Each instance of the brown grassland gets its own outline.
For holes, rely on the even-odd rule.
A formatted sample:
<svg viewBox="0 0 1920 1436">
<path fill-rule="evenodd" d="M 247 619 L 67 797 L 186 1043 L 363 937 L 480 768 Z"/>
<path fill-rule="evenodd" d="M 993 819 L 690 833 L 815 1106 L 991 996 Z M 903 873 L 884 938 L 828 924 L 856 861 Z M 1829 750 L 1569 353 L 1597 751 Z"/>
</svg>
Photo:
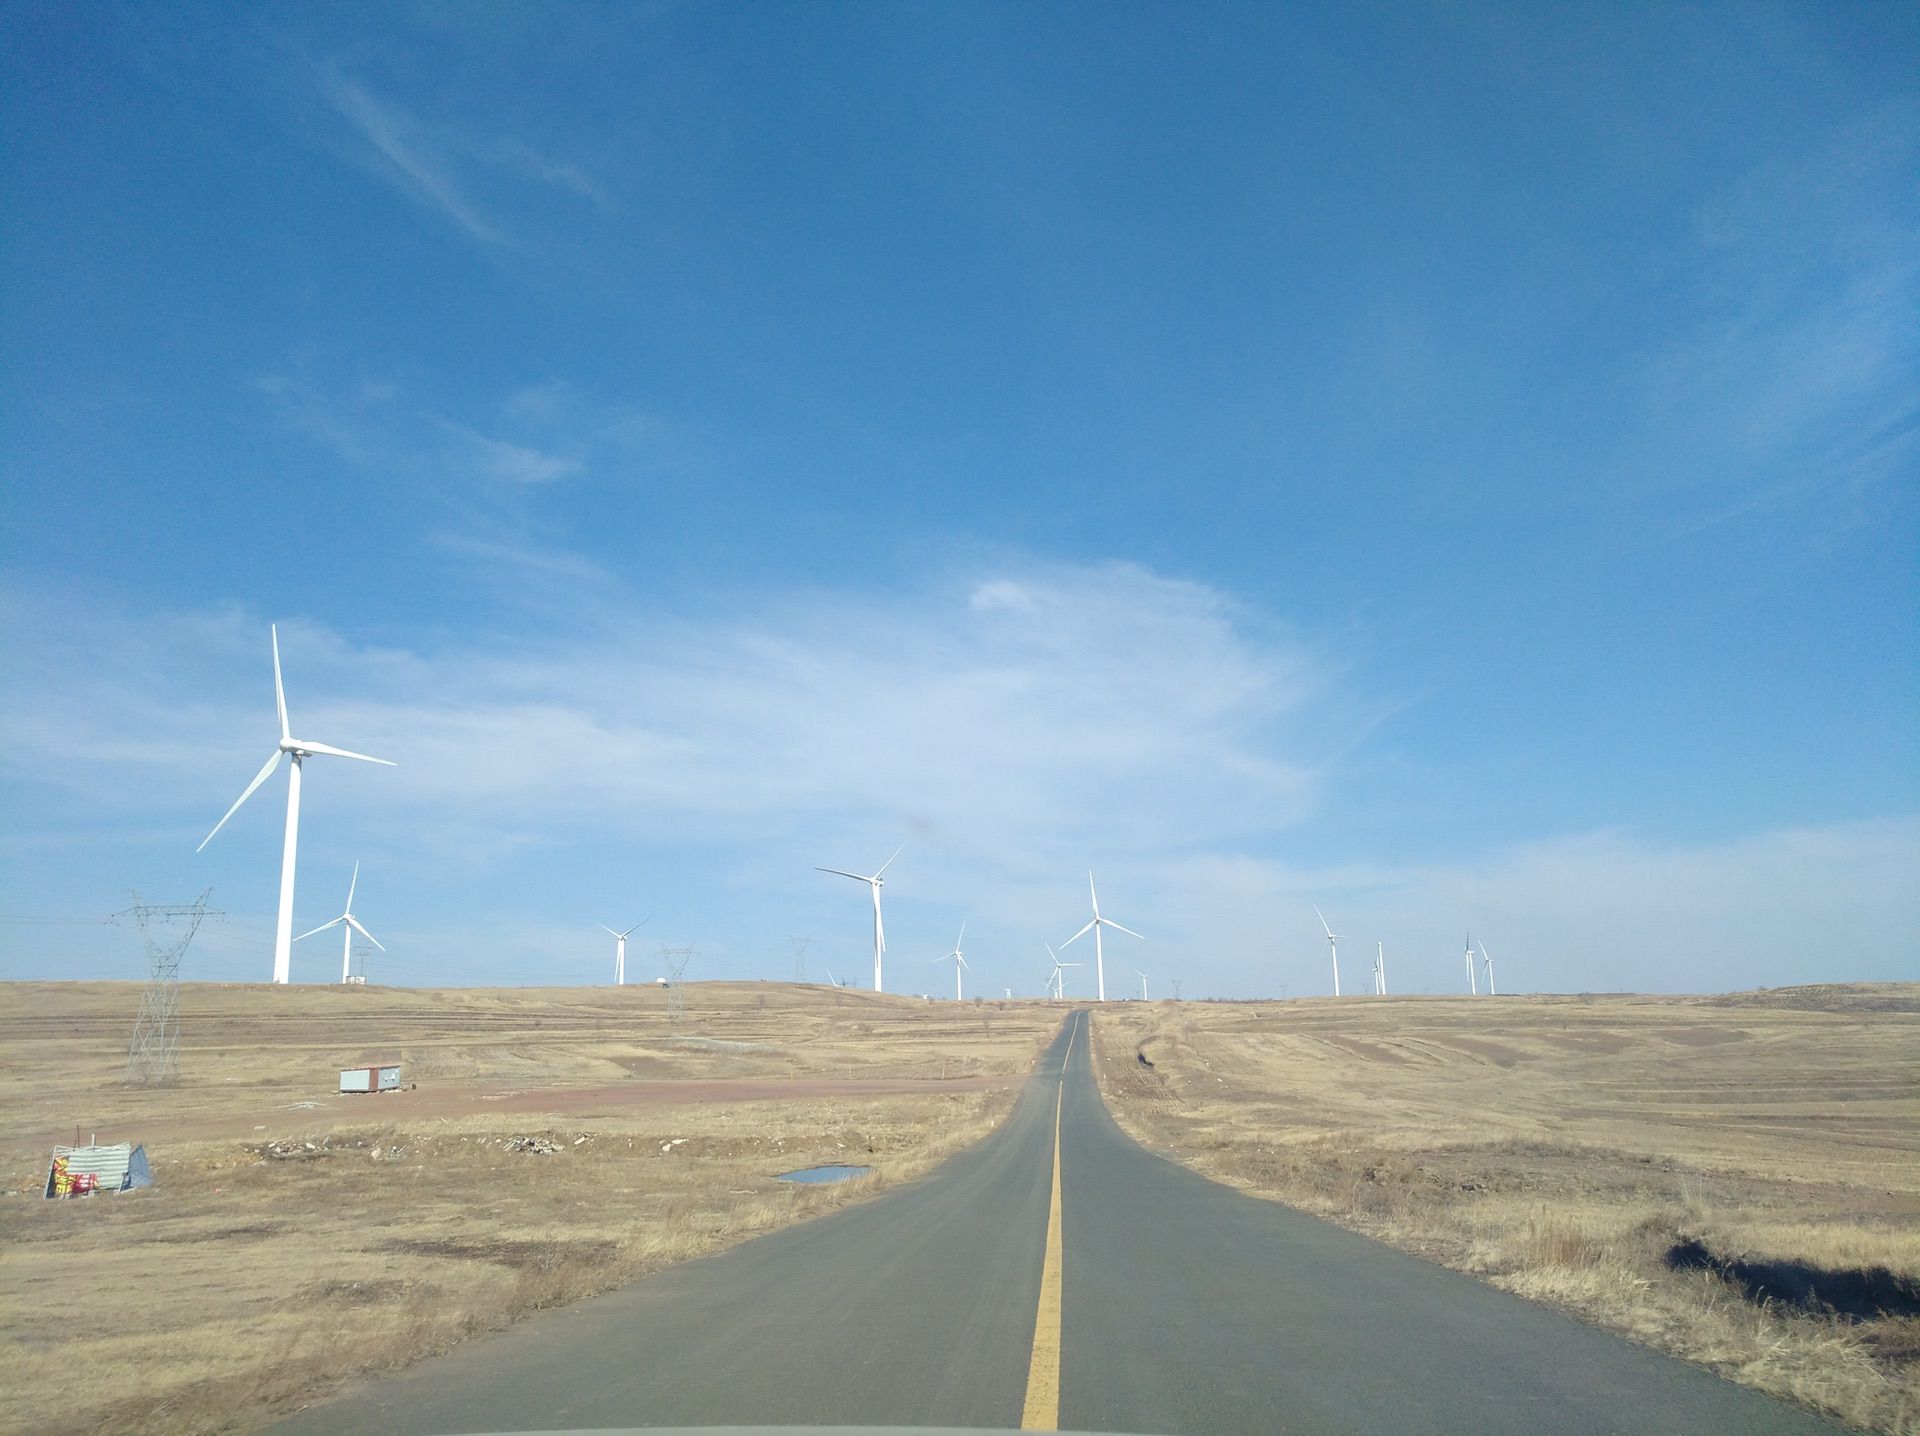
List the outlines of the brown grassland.
<svg viewBox="0 0 1920 1436">
<path fill-rule="evenodd" d="M 8 1098 L 0 1125 L 5 1199 L 0 1201 L 0 1430 L 253 1430 L 353 1375 L 386 1372 L 515 1319 L 835 1207 L 925 1170 L 994 1127 L 1061 1017 L 1042 1003 L 934 1003 L 819 986 L 693 983 L 685 1022 L 670 1025 L 660 989 L 445 990 L 191 985 L 182 988 L 182 1081 L 166 1090 L 127 1089 L 120 1081 L 140 988 L 132 984 L 14 983 L 0 987 L 0 1063 Z M 94 1135 L 146 1144 L 157 1182 L 150 1190 L 67 1201 L 39 1201 L 50 1144 Z M 415 1090 L 383 1097 L 337 1095 L 337 1068 L 399 1058 Z M 827 1188 L 778 1182 L 775 1174 L 828 1161 L 870 1166 L 870 1176 Z"/>
<path fill-rule="evenodd" d="M 1097 1008 L 1096 1067 L 1110 1107 L 1135 1137 L 1217 1179 L 1320 1215 L 1866 1429 L 1920 1432 L 1920 983 L 1779 990 L 1714 998 L 1598 997 L 1352 998 L 1252 1004 L 1134 1003 Z M 1788 1293 L 1809 1282 L 1816 1296 L 1810 1307 Z"/>
</svg>

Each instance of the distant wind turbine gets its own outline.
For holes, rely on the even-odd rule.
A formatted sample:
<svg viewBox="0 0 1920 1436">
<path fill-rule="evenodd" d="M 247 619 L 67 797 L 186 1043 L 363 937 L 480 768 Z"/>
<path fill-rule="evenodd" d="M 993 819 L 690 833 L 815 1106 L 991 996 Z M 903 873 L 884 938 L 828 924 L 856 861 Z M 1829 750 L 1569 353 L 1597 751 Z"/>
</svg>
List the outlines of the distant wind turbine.
<svg viewBox="0 0 1920 1436">
<path fill-rule="evenodd" d="M 965 961 L 961 948 L 965 925 L 963 920 L 955 948 L 948 953 L 932 960 L 936 963 L 952 960 L 955 962 L 956 993 L 956 1002 L 963 1001 L 962 984 L 962 970 L 970 971 L 970 967 Z"/>
<path fill-rule="evenodd" d="M 1476 961 L 1474 945 L 1469 933 L 1465 953 L 1465 959 L 1470 985 L 1470 994 L 1478 995 L 1476 971 Z"/>
<path fill-rule="evenodd" d="M 276 921 L 273 982 L 284 985 L 290 981 L 291 932 L 303 758 L 320 754 L 394 767 L 393 762 L 311 741 L 295 740 L 291 735 L 277 643 L 277 624 L 270 627 L 280 739 L 271 757 L 195 851 L 203 850 L 243 803 L 273 774 L 283 756 L 291 757 L 278 913 Z"/>
<path fill-rule="evenodd" d="M 345 924 L 343 932 L 343 959 L 341 981 L 343 985 L 349 981 L 352 938 L 356 931 L 384 953 L 385 949 L 351 912 L 351 905 L 357 885 L 358 861 L 354 867 L 346 902 L 342 915 L 293 939 L 298 941 L 338 925 Z"/>
<path fill-rule="evenodd" d="M 1105 1002 L 1104 983 L 1104 969 L 1101 933 L 1102 927 L 1110 927 L 1145 941 L 1142 935 L 1110 919 L 1103 917 L 1099 910 L 1093 874 L 1089 871 L 1089 885 L 1093 911 L 1092 919 L 1064 943 L 1063 948 L 1091 930 L 1095 936 L 1096 956 L 1097 999 Z"/>
<path fill-rule="evenodd" d="M 1148 1001 L 1148 973 L 1136 970 L 1142 984 L 1142 992 L 1141 997 L 1143 1002 Z"/>
<path fill-rule="evenodd" d="M 1484 963 L 1488 995 L 1497 995 L 1495 984 L 1493 962 L 1483 943 L 1479 944 L 1480 954 Z"/>
<path fill-rule="evenodd" d="M 816 866 L 816 870 L 868 883 L 871 891 L 874 914 L 874 965 L 873 985 L 876 992 L 883 991 L 883 962 L 885 947 L 881 905 L 881 889 L 884 885 L 882 875 L 904 848 L 904 844 L 871 876 Z"/>
<path fill-rule="evenodd" d="M 1387 995 L 1387 986 L 1384 962 L 1384 942 L 1378 942 L 1376 960 L 1374 967 L 1374 979 L 1375 995 Z"/>
<path fill-rule="evenodd" d="M 1314 911 L 1321 922 L 1329 942 L 1332 960 L 1333 995 L 1337 997 L 1341 995 L 1337 954 L 1337 936 L 1333 934 L 1324 916 L 1315 905 Z"/>
<path fill-rule="evenodd" d="M 1081 963 L 1062 963 L 1049 944 L 1047 948 L 1052 965 L 1052 971 L 1048 981 L 1048 989 L 1055 1001 L 1062 1000 L 1064 995 L 1064 968 L 1085 965 Z"/>
<path fill-rule="evenodd" d="M 616 944 L 615 985 L 624 985 L 625 964 L 627 941 L 632 932 L 650 921 L 650 917 L 624 931 L 618 931 L 604 924 L 596 924 L 604 931 L 615 937 Z"/>
</svg>

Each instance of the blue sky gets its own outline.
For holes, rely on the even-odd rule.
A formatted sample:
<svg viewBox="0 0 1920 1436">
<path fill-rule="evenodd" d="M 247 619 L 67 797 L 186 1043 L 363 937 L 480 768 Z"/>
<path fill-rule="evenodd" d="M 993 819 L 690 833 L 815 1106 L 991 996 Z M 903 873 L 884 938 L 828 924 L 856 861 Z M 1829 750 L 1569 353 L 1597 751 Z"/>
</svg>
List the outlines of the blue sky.
<svg viewBox="0 0 1920 1436">
<path fill-rule="evenodd" d="M 135 936 L 93 921 L 130 901 L 213 889 L 229 917 L 193 949 L 192 976 L 266 976 L 285 779 L 193 854 L 274 738 L 267 624 L 279 622 L 297 733 L 398 761 L 398 768 L 309 762 L 296 923 L 333 917 L 356 857 L 377 975 L 410 982 L 606 981 L 605 921 L 699 950 L 690 976 L 789 976 L 789 935 L 812 936 L 812 974 L 866 971 L 865 895 L 811 866 L 868 867 L 908 841 L 888 885 L 891 987 L 928 988 L 962 918 L 982 987 L 1036 990 L 1054 944 L 1082 923 L 1089 866 L 1113 915 L 1149 936 L 1112 964 L 1227 997 L 1326 989 L 1316 902 L 1341 931 L 1350 990 L 1379 940 L 1400 990 L 1452 990 L 1470 927 L 1517 990 L 1696 990 L 1920 973 L 1916 396 L 1920 396 L 1920 15 L 1891 5 L 696 5 L 15 6 L 0 78 L 6 132 L 0 387 L 6 668 L 0 699 L 0 976 L 140 976 Z M 324 980 L 338 948 L 296 949 L 295 979 Z"/>
</svg>

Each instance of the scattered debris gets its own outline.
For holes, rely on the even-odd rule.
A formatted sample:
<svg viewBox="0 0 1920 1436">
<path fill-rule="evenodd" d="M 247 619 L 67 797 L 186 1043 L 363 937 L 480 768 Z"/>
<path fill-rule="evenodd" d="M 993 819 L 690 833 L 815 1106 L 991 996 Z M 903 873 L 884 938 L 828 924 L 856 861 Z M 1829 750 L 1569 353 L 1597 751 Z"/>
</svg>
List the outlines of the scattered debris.
<svg viewBox="0 0 1920 1436">
<path fill-rule="evenodd" d="M 544 1137 L 530 1136 L 517 1136 L 502 1140 L 501 1146 L 507 1151 L 537 1155 L 549 1155 L 558 1154 L 562 1149 L 557 1142 Z"/>
</svg>

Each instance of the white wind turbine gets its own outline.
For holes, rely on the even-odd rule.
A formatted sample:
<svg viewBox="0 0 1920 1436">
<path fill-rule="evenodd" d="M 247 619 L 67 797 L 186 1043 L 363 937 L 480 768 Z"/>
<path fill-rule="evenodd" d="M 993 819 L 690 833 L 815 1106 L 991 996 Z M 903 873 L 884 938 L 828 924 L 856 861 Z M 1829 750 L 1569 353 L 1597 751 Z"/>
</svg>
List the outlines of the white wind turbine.
<svg viewBox="0 0 1920 1436">
<path fill-rule="evenodd" d="M 1384 946 L 1383 941 L 1377 943 L 1377 954 L 1373 972 L 1375 995 L 1387 995 L 1387 988 L 1384 961 Z"/>
<path fill-rule="evenodd" d="M 932 961 L 936 963 L 952 960 L 956 963 L 955 971 L 956 985 L 956 1002 L 963 1001 L 962 984 L 962 970 L 970 971 L 970 967 L 965 961 L 961 946 L 964 935 L 965 924 L 963 920 L 956 942 L 955 948 L 948 953 Z"/>
<path fill-rule="evenodd" d="M 345 907 L 342 914 L 329 922 L 299 935 L 292 941 L 298 941 L 338 925 L 345 924 L 343 932 L 343 957 L 341 983 L 345 985 L 349 981 L 351 948 L 353 937 L 356 932 L 364 937 L 382 952 L 387 951 L 351 912 L 351 905 L 357 885 L 358 861 L 355 862 Z"/>
<path fill-rule="evenodd" d="M 1316 905 L 1314 911 L 1321 922 L 1330 945 L 1332 959 L 1333 995 L 1337 997 L 1341 995 L 1337 957 L 1337 936 L 1332 933 L 1329 925 Z"/>
<path fill-rule="evenodd" d="M 870 884 L 874 913 L 874 991 L 883 991 L 883 962 L 885 947 L 881 907 L 881 889 L 884 885 L 882 875 L 904 847 L 904 842 L 879 870 L 870 876 L 817 866 L 815 870 L 847 877 Z"/>
<path fill-rule="evenodd" d="M 1148 973 L 1136 970 L 1142 984 L 1142 991 L 1141 998 L 1143 1002 L 1148 1001 Z"/>
<path fill-rule="evenodd" d="M 243 803 L 271 776 L 283 756 L 291 756 L 291 764 L 278 912 L 276 923 L 273 982 L 284 985 L 290 981 L 291 931 L 303 758 L 315 755 L 333 756 L 389 766 L 395 766 L 389 761 L 315 742 L 295 739 L 291 736 L 277 644 L 277 625 L 270 627 L 280 739 L 271 757 L 195 852 L 202 851 Z"/>
<path fill-rule="evenodd" d="M 1465 959 L 1470 985 L 1470 994 L 1478 995 L 1476 971 L 1475 948 L 1469 933 L 1465 953 Z"/>
<path fill-rule="evenodd" d="M 1105 1001 L 1104 984 L 1104 968 L 1101 931 L 1102 927 L 1110 927 L 1145 941 L 1142 935 L 1100 914 L 1093 874 L 1089 871 L 1089 885 L 1093 911 L 1092 919 L 1063 944 L 1063 948 L 1091 930 L 1095 936 L 1096 954 L 1097 1000 Z"/>
<path fill-rule="evenodd" d="M 1479 946 L 1481 957 L 1484 963 L 1488 995 L 1497 995 L 1495 986 L 1493 962 L 1486 950 L 1483 942 Z"/>
<path fill-rule="evenodd" d="M 622 932 L 603 924 L 596 924 L 604 931 L 616 938 L 615 985 L 624 985 L 624 976 L 627 941 L 631 933 L 650 920 L 650 917 Z"/>
<path fill-rule="evenodd" d="M 1052 970 L 1048 983 L 1053 999 L 1057 1001 L 1064 997 L 1064 968 L 1085 965 L 1081 963 L 1062 963 L 1049 944 L 1047 948 L 1052 965 Z"/>
</svg>

